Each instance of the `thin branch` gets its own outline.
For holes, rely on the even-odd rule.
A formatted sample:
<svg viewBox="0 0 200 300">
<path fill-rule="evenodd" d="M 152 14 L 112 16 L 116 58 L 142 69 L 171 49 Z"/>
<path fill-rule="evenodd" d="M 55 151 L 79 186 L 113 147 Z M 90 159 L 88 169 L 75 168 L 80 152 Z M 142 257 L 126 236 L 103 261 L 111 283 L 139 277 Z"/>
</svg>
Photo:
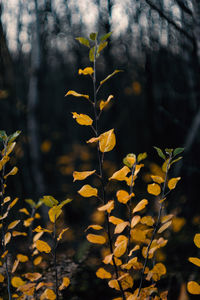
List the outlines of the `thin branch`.
<svg viewBox="0 0 200 300">
<path fill-rule="evenodd" d="M 175 0 L 175 1 L 182 10 L 186 13 L 192 16 L 193 14 L 191 10 L 186 6 L 182 0 Z"/>
<path fill-rule="evenodd" d="M 191 35 L 186 31 L 182 28 L 176 23 L 165 13 L 153 3 L 149 0 L 142 0 L 144 1 L 153 9 L 158 12 L 159 15 L 163 18 L 170 24 L 178 31 L 186 37 L 193 43 L 195 43 L 195 40 L 193 36 Z"/>
</svg>

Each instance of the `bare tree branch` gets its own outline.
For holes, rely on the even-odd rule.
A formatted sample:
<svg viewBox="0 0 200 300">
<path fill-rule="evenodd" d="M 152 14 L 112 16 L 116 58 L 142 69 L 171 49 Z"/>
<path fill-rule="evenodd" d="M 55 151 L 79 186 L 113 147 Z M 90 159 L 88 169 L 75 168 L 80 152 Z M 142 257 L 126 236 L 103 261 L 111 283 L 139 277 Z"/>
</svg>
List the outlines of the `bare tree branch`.
<svg viewBox="0 0 200 300">
<path fill-rule="evenodd" d="M 192 16 L 193 15 L 192 11 L 188 8 L 182 0 L 175 0 L 175 1 L 184 12 Z"/>
<path fill-rule="evenodd" d="M 151 8 L 158 12 L 161 17 L 163 18 L 170 24 L 178 31 L 186 37 L 193 43 L 195 43 L 195 40 L 193 36 L 191 35 L 177 24 L 169 17 L 168 17 L 166 13 L 165 13 L 153 3 L 149 0 L 144 0 Z"/>
</svg>

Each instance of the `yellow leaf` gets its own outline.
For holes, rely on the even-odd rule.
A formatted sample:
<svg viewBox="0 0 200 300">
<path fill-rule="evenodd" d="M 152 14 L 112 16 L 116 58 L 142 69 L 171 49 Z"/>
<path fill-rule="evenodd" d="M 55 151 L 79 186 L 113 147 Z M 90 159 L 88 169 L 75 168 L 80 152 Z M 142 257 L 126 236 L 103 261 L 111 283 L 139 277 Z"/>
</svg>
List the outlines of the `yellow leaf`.
<svg viewBox="0 0 200 300">
<path fill-rule="evenodd" d="M 36 248 L 39 249 L 37 250 L 41 252 L 50 253 L 51 251 L 51 247 L 45 242 L 41 240 L 37 240 L 36 243 Z"/>
<path fill-rule="evenodd" d="M 40 232 L 45 232 L 52 233 L 52 230 L 49 230 L 44 228 L 43 229 L 40 225 L 36 227 L 33 231 L 33 232 L 42 233 Z"/>
<path fill-rule="evenodd" d="M 173 178 L 168 181 L 168 187 L 170 190 L 175 189 L 176 186 L 178 182 L 181 178 L 182 177 L 176 177 L 178 178 Z"/>
<path fill-rule="evenodd" d="M 149 231 L 137 229 L 132 229 L 131 232 L 131 236 L 134 241 L 141 242 L 145 242 L 146 240 L 146 236 L 148 232 Z"/>
<path fill-rule="evenodd" d="M 12 229 L 17 226 L 17 225 L 20 221 L 21 220 L 16 220 L 12 222 L 8 225 L 8 229 Z"/>
<path fill-rule="evenodd" d="M 52 289 L 46 289 L 42 294 L 40 297 L 40 300 L 48 299 L 49 300 L 55 300 L 56 299 L 56 295 Z"/>
<path fill-rule="evenodd" d="M 120 289 L 118 281 L 115 279 L 111 280 L 108 282 L 109 287 L 112 288 L 113 288 L 119 291 Z"/>
<path fill-rule="evenodd" d="M 9 210 L 11 208 L 18 202 L 19 198 L 15 198 L 11 203 L 9 206 Z"/>
<path fill-rule="evenodd" d="M 118 266 L 120 266 L 122 263 L 122 261 L 116 257 L 113 256 L 113 258 L 110 263 L 112 266 L 113 264 L 113 259 L 115 261 L 115 265 Z"/>
<path fill-rule="evenodd" d="M 95 72 L 94 71 L 92 67 L 88 67 L 84 68 L 83 70 L 81 69 L 79 69 L 78 74 L 81 75 L 91 75 Z"/>
<path fill-rule="evenodd" d="M 113 254 L 110 254 L 106 256 L 105 257 L 103 261 L 104 264 L 110 264 L 113 258 Z"/>
<path fill-rule="evenodd" d="M 128 241 L 127 237 L 126 239 L 122 241 L 118 244 L 117 245 L 114 251 L 114 255 L 117 257 L 120 257 L 126 252 Z"/>
<path fill-rule="evenodd" d="M 200 266 L 200 259 L 195 257 L 189 257 L 188 260 L 192 263 L 198 266 L 199 268 Z"/>
<path fill-rule="evenodd" d="M 4 204 L 10 201 L 12 199 L 8 196 L 4 198 L 3 202 Z"/>
<path fill-rule="evenodd" d="M 133 280 L 131 276 L 127 273 L 124 274 L 117 279 L 121 282 L 121 283 L 123 290 L 125 290 L 129 288 L 132 288 L 133 286 Z"/>
<path fill-rule="evenodd" d="M 148 200 L 146 199 L 141 200 L 138 204 L 137 204 L 133 210 L 133 213 L 140 211 L 144 209 L 148 203 Z"/>
<path fill-rule="evenodd" d="M 0 275 L 0 282 L 1 284 L 4 280 L 4 277 L 1 273 Z"/>
<path fill-rule="evenodd" d="M 16 175 L 18 171 L 18 168 L 17 167 L 13 167 L 13 169 L 8 173 L 4 176 L 4 180 L 5 179 L 9 176 L 12 175 Z"/>
<path fill-rule="evenodd" d="M 37 280 L 42 277 L 42 274 L 38 273 L 34 272 L 36 273 L 28 273 L 24 274 L 25 277 L 32 282 Z"/>
<path fill-rule="evenodd" d="M 157 263 L 153 268 L 152 270 L 148 272 L 148 274 L 146 278 L 146 280 L 151 280 L 151 278 L 155 281 L 161 280 L 160 279 L 161 276 L 166 274 L 166 266 L 165 268 L 164 264 L 160 263 Z"/>
<path fill-rule="evenodd" d="M 48 212 L 50 221 L 53 223 L 55 223 L 55 222 L 61 214 L 62 213 L 62 209 L 58 206 L 52 206 L 54 207 L 50 208 Z"/>
<path fill-rule="evenodd" d="M 131 228 L 135 227 L 140 221 L 141 217 L 137 215 L 133 217 L 131 221 Z"/>
<path fill-rule="evenodd" d="M 25 220 L 24 221 L 23 223 L 25 227 L 29 227 L 32 222 L 33 222 L 34 218 L 32 217 L 30 218 L 29 218 Z"/>
<path fill-rule="evenodd" d="M 100 225 L 93 224 L 95 225 L 89 225 L 85 231 L 86 231 L 91 228 L 95 230 L 100 230 L 104 228 Z"/>
<path fill-rule="evenodd" d="M 16 270 L 19 264 L 19 260 L 15 260 L 13 264 L 12 271 L 10 272 L 14 273 Z"/>
<path fill-rule="evenodd" d="M 114 98 L 113 94 L 112 96 L 111 94 L 106 101 L 101 100 L 100 105 L 100 110 L 102 111 L 104 108 L 105 107 L 108 105 L 112 98 Z"/>
<path fill-rule="evenodd" d="M 200 293 L 200 286 L 197 282 L 193 281 L 191 281 L 187 283 L 187 288 L 188 292 L 195 295 L 199 295 Z"/>
<path fill-rule="evenodd" d="M 38 290 L 42 287 L 45 286 L 52 287 L 53 285 L 53 283 L 51 282 L 39 282 L 37 286 L 36 285 L 36 290 Z"/>
<path fill-rule="evenodd" d="M 161 189 L 159 185 L 155 183 L 151 184 L 148 184 L 147 190 L 149 194 L 151 194 L 157 196 L 161 193 Z"/>
<path fill-rule="evenodd" d="M 170 168 L 169 159 L 169 158 L 163 163 L 162 167 L 162 171 L 166 173 Z"/>
<path fill-rule="evenodd" d="M 27 236 L 27 233 L 25 232 L 13 231 L 12 234 L 13 237 L 20 236 Z"/>
<path fill-rule="evenodd" d="M 137 245 L 132 249 L 131 250 L 128 255 L 128 256 L 132 256 L 132 253 L 140 249 L 140 247 L 141 246 Z"/>
<path fill-rule="evenodd" d="M 64 230 L 63 228 L 59 235 L 57 239 L 57 241 L 61 240 L 63 235 L 69 228 L 65 228 Z"/>
<path fill-rule="evenodd" d="M 96 142 L 100 140 L 100 137 L 95 137 L 91 138 L 91 139 L 86 142 L 88 143 L 92 143 Z"/>
<path fill-rule="evenodd" d="M 38 232 L 38 233 L 34 235 L 33 240 L 34 244 L 38 239 L 41 239 L 39 238 L 43 235 L 44 231 L 40 231 L 42 232 Z"/>
<path fill-rule="evenodd" d="M 23 209 L 19 209 L 19 212 L 21 212 L 27 215 L 31 215 L 30 214 L 26 208 L 21 208 Z"/>
<path fill-rule="evenodd" d="M 172 220 L 171 220 L 167 222 L 159 228 L 158 233 L 161 233 L 165 230 L 172 224 Z"/>
<path fill-rule="evenodd" d="M 170 215 L 163 216 L 161 219 L 161 223 L 164 223 L 172 219 L 174 216 L 173 214 L 168 214 Z"/>
<path fill-rule="evenodd" d="M 109 218 L 109 222 L 115 225 L 117 225 L 125 221 L 123 221 L 123 220 L 114 216 L 110 216 Z"/>
<path fill-rule="evenodd" d="M 112 213 L 111 212 L 114 208 L 114 200 L 110 200 L 109 202 L 108 200 L 108 203 L 98 208 L 98 211 L 107 211 L 108 213 Z"/>
<path fill-rule="evenodd" d="M 104 153 L 104 152 L 108 152 L 112 150 L 114 147 L 116 143 L 116 137 L 115 139 L 114 129 L 112 129 L 104 133 L 99 136 L 99 143 L 100 151 Z"/>
<path fill-rule="evenodd" d="M 5 246 L 6 245 L 10 242 L 11 238 L 11 234 L 12 233 L 8 232 L 5 234 L 4 241 Z"/>
<path fill-rule="evenodd" d="M 115 229 L 114 233 L 117 234 L 121 233 L 121 231 L 122 233 L 124 229 L 128 226 L 130 226 L 130 223 L 128 222 L 121 222 L 123 223 L 118 224 Z"/>
<path fill-rule="evenodd" d="M 130 168 L 134 167 L 133 166 L 136 162 L 136 155 L 132 153 L 130 153 L 123 159 L 123 163 Z"/>
<path fill-rule="evenodd" d="M 16 276 L 12 278 L 11 281 L 12 286 L 17 288 L 26 284 L 25 280 L 24 282 L 20 277 L 16 277 Z"/>
<path fill-rule="evenodd" d="M 18 290 L 23 293 L 23 295 L 29 296 L 33 296 L 35 291 L 35 287 L 36 283 L 30 283 L 26 284 L 22 286 L 18 287 Z"/>
<path fill-rule="evenodd" d="M 97 195 L 98 191 L 97 189 L 92 187 L 89 185 L 84 185 L 78 192 L 81 196 L 86 197 L 98 196 Z"/>
<path fill-rule="evenodd" d="M 148 226 L 153 226 L 154 222 L 155 222 L 153 218 L 150 216 L 145 216 L 141 218 L 140 223 L 144 224 Z"/>
<path fill-rule="evenodd" d="M 93 121 L 88 115 L 84 114 L 79 114 L 75 112 L 72 112 L 74 120 L 75 118 L 76 120 L 76 121 L 78 124 L 88 126 L 92 125 Z"/>
<path fill-rule="evenodd" d="M 186 222 L 185 218 L 181 217 L 177 217 L 173 218 L 172 224 L 172 228 L 174 232 L 179 232 L 185 224 Z"/>
<path fill-rule="evenodd" d="M 34 259 L 33 264 L 35 265 L 39 265 L 41 263 L 42 259 L 41 255 L 40 257 L 39 255 L 38 257 Z"/>
<path fill-rule="evenodd" d="M 86 237 L 89 242 L 97 244 L 104 244 L 106 241 L 105 237 L 103 236 L 92 234 L 88 234 Z"/>
<path fill-rule="evenodd" d="M 104 279 L 108 279 L 112 277 L 112 275 L 103 268 L 99 268 L 96 273 L 96 276 L 99 278 Z"/>
<path fill-rule="evenodd" d="M 135 194 L 133 193 L 129 195 L 129 193 L 127 191 L 123 190 L 119 190 L 116 195 L 117 196 L 117 200 L 121 203 L 126 204 L 131 198 L 135 196 Z"/>
<path fill-rule="evenodd" d="M 27 256 L 26 255 L 18 254 L 17 253 L 17 258 L 20 262 L 24 263 L 22 262 L 27 262 L 29 260 Z"/>
<path fill-rule="evenodd" d="M 1 171 L 3 167 L 10 159 L 10 157 L 6 156 L 4 156 L 0 161 L 0 171 Z"/>
<path fill-rule="evenodd" d="M 74 181 L 73 179 L 74 183 L 76 180 L 83 180 L 87 178 L 89 176 L 95 173 L 97 171 L 95 170 L 91 171 L 87 171 L 81 172 L 74 171 L 73 173 L 73 175 Z"/>
<path fill-rule="evenodd" d="M 2 260 L 8 253 L 8 250 L 6 250 L 1 256 Z"/>
<path fill-rule="evenodd" d="M 115 70 L 114 72 L 109 75 L 103 80 L 100 82 L 100 85 L 104 84 L 105 82 L 111 78 L 111 77 L 120 72 L 124 72 L 121 70 Z"/>
<path fill-rule="evenodd" d="M 160 184 L 164 182 L 164 180 L 161 176 L 151 175 L 152 180 L 156 183 Z"/>
<path fill-rule="evenodd" d="M 125 180 L 126 176 L 130 171 L 130 169 L 126 166 L 125 166 L 118 171 L 113 174 L 109 179 L 110 180 L 114 179 L 120 181 L 121 181 Z"/>
<path fill-rule="evenodd" d="M 59 290 L 62 290 L 68 287 L 70 283 L 70 279 L 67 277 L 63 277 L 63 279 L 62 283 L 59 288 Z"/>
<path fill-rule="evenodd" d="M 89 99 L 89 95 L 81 94 L 71 90 L 69 91 L 65 94 L 65 96 L 72 95 L 76 97 L 82 97 L 88 99 Z"/>
<path fill-rule="evenodd" d="M 200 234 L 195 234 L 194 241 L 195 245 L 199 248 L 200 248 Z"/>
</svg>

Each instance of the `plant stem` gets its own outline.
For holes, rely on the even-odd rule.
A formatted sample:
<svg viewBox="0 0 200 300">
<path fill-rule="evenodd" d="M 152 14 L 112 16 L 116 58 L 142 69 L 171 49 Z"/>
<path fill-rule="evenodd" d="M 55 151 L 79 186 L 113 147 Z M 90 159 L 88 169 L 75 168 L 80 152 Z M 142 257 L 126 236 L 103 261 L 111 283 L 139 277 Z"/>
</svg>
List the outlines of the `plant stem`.
<svg viewBox="0 0 200 300">
<path fill-rule="evenodd" d="M 159 228 L 160 222 L 161 217 L 163 208 L 163 201 L 160 205 L 160 207 L 156 224 L 155 224 L 152 236 L 147 248 L 147 252 L 143 268 L 141 274 L 141 278 L 138 292 L 137 297 L 139 297 L 143 282 L 144 278 L 144 275 L 145 269 L 147 265 L 149 254 L 150 248 L 157 232 Z M 166 170 L 165 179 L 163 185 L 161 197 L 162 200 L 165 194 L 165 190 L 167 181 L 167 177 L 170 164 L 172 157 L 171 153 L 170 155 Z"/>
<path fill-rule="evenodd" d="M 93 67 L 94 72 L 93 75 L 93 93 L 94 101 L 93 105 L 94 109 L 95 124 L 95 128 L 96 138 L 99 135 L 98 124 L 99 117 L 97 111 L 97 94 L 99 89 L 100 88 L 96 89 L 96 57 L 97 41 L 95 41 L 95 49 Z M 105 184 L 103 178 L 103 164 L 104 154 L 101 154 L 100 149 L 98 144 L 97 148 L 97 152 L 99 167 L 99 176 L 102 188 L 102 195 L 103 203 L 106 204 L 106 199 Z M 107 211 L 106 214 L 106 223 L 108 238 L 109 243 L 110 253 L 113 254 L 113 249 L 111 233 L 109 219 L 109 215 Z M 119 274 L 118 269 L 113 256 L 112 260 L 116 277 L 116 278 L 118 282 L 122 297 L 123 300 L 127 300 L 126 299 L 121 283 L 118 279 L 119 278 Z"/>
<path fill-rule="evenodd" d="M 56 298 L 57 300 L 59 296 L 58 293 L 58 281 L 57 266 L 57 260 L 56 253 L 57 243 L 56 228 L 56 221 L 55 219 L 54 226 L 53 236 L 54 242 L 54 250 L 53 248 L 54 252 L 53 255 L 54 259 L 54 263 L 55 279 L 55 286 Z"/>
</svg>

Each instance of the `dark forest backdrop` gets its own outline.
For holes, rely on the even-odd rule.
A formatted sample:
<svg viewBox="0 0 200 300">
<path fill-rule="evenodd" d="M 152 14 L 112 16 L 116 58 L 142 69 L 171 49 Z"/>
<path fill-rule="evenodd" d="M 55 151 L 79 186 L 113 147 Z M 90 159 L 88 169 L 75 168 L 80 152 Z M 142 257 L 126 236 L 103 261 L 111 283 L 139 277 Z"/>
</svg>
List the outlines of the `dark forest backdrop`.
<svg viewBox="0 0 200 300">
<path fill-rule="evenodd" d="M 73 205 L 66 210 L 66 217 L 75 234 L 76 226 L 83 229 L 88 225 L 88 217 L 91 212 L 76 195 L 76 191 L 72 185 L 72 172 L 78 168 L 86 169 L 95 161 L 92 152 L 88 152 L 85 142 L 86 138 L 91 136 L 87 129 L 79 129 L 71 117 L 71 111 L 82 112 L 84 107 L 81 101 L 71 100 L 63 97 L 70 88 L 84 94 L 91 86 L 86 79 L 78 76 L 78 69 L 89 66 L 88 53 L 86 48 L 80 46 L 74 37 L 88 36 L 91 31 L 98 31 L 100 35 L 113 31 L 108 45 L 97 64 L 97 75 L 100 80 L 117 69 L 125 70 L 107 83 L 101 93 L 103 99 L 109 94 L 116 96 L 112 106 L 103 119 L 103 128 L 115 128 L 117 136 L 117 149 L 110 157 L 109 168 L 113 169 L 121 164 L 123 157 L 130 152 L 137 153 L 148 151 L 147 169 L 151 161 L 157 159 L 153 146 L 174 148 L 185 147 L 184 158 L 173 171 L 175 176 L 181 176 L 182 180 L 168 204 L 169 211 L 174 211 L 184 226 L 175 234 L 167 255 L 171 265 L 172 273 L 179 285 L 188 279 L 194 267 L 187 263 L 187 257 L 192 254 L 193 234 L 199 231 L 200 217 L 199 185 L 200 165 L 200 51 L 200 4 L 198 0 L 82 0 L 78 1 L 56 0 L 0 0 L 0 128 L 10 133 L 19 130 L 23 130 L 16 149 L 16 160 L 20 171 L 17 178 L 10 180 L 10 194 L 18 195 L 21 199 L 30 198 L 36 199 L 45 194 L 50 194 L 59 199 L 63 199 L 67 196 L 74 198 Z M 83 230 L 79 238 L 84 240 Z"/>
</svg>

